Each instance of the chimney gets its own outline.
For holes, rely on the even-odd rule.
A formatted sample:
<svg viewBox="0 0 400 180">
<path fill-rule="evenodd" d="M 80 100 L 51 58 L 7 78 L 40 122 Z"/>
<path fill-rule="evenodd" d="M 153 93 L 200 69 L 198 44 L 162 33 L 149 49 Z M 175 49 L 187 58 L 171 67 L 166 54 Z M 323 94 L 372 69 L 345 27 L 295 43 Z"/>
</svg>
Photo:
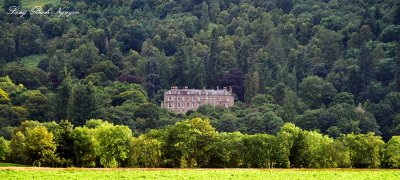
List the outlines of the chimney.
<svg viewBox="0 0 400 180">
<path fill-rule="evenodd" d="M 217 86 L 217 90 L 219 90 L 219 86 Z"/>
<path fill-rule="evenodd" d="M 185 86 L 184 89 L 187 90 L 188 88 L 188 86 Z"/>
<path fill-rule="evenodd" d="M 232 86 L 229 87 L 229 91 L 232 95 Z"/>
</svg>

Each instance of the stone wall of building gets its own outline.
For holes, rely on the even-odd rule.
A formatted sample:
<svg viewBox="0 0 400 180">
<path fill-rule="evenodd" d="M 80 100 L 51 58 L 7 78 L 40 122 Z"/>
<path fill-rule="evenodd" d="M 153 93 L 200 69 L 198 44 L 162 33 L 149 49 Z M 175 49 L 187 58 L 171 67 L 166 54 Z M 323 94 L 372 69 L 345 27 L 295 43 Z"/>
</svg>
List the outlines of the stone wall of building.
<svg viewBox="0 0 400 180">
<path fill-rule="evenodd" d="M 205 89 L 201 90 L 197 89 L 189 89 L 186 87 L 183 89 L 178 89 L 177 87 L 173 87 L 168 91 L 164 94 L 164 100 L 161 106 L 172 111 L 179 113 L 185 113 L 190 110 L 196 110 L 199 106 L 207 104 L 214 106 L 218 106 L 229 107 L 234 105 L 234 97 L 230 89 L 228 92 L 227 88 L 214 90 Z"/>
</svg>

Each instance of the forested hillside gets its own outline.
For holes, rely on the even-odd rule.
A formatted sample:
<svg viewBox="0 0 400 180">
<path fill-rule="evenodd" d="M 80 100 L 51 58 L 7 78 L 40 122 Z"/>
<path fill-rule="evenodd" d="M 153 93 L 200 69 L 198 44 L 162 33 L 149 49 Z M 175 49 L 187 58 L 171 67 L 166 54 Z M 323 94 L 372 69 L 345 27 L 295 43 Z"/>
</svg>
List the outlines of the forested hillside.
<svg viewBox="0 0 400 180">
<path fill-rule="evenodd" d="M 34 5 L 18 0 L 4 0 L 0 17 L 0 135 L 9 140 L 15 140 L 21 132 L 21 122 L 28 120 L 44 122 L 67 120 L 76 126 L 82 126 L 90 119 L 101 119 L 115 124 L 128 126 L 136 136 L 147 132 L 152 129 L 160 129 L 184 120 L 198 117 L 210 120 L 211 125 L 219 132 L 240 132 L 244 134 L 254 134 L 261 133 L 276 134 L 285 123 L 292 123 L 305 130 L 313 130 L 334 138 L 342 137 L 346 134 L 365 134 L 372 132 L 388 141 L 391 137 L 400 133 L 400 2 L 395 0 L 170 0 L 88 0 L 52 1 L 42 7 L 45 11 L 51 8 L 54 13 L 58 10 L 80 12 L 69 16 L 56 14 L 44 15 L 29 13 L 21 15 L 10 13 L 10 6 L 22 6 L 23 11 Z M 229 108 L 205 106 L 185 114 L 176 114 L 160 108 L 164 92 L 172 86 L 198 88 L 212 88 L 232 86 L 236 99 L 235 106 Z"/>
</svg>

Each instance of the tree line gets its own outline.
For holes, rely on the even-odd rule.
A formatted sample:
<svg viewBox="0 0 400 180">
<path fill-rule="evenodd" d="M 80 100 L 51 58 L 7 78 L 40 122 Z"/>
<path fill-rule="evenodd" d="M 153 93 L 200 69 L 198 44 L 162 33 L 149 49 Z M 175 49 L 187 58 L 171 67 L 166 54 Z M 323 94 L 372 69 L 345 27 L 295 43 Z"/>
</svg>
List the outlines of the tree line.
<svg viewBox="0 0 400 180">
<path fill-rule="evenodd" d="M 159 130 L 152 130 L 137 137 L 133 136 L 132 131 L 126 126 L 117 125 L 98 119 L 90 119 L 82 126 L 74 126 L 68 121 L 42 123 L 35 121 L 24 121 L 17 128 L 10 142 L 0 137 L 0 157 L 2 161 L 26 164 L 36 166 L 63 167 L 131 167 L 154 168 L 160 167 L 175 168 L 335 168 L 339 167 L 344 168 L 350 167 L 357 168 L 400 168 L 400 136 L 394 136 L 386 143 L 378 136 L 373 133 L 363 134 L 344 134 L 337 138 L 332 138 L 315 131 L 309 131 L 303 130 L 291 123 L 285 124 L 276 135 L 266 134 L 243 134 L 239 132 L 227 133 L 220 133 L 213 128 L 208 119 L 194 118 L 189 120 L 185 120 Z"/>
</svg>

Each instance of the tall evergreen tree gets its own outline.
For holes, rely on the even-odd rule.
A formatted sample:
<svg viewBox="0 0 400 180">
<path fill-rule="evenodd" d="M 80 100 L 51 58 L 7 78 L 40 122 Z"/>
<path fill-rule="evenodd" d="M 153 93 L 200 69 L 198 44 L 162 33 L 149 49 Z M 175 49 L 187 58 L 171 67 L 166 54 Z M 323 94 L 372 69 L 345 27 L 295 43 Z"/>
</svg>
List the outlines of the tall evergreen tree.
<svg viewBox="0 0 400 180">
<path fill-rule="evenodd" d="M 187 86 L 188 81 L 187 77 L 187 73 L 186 70 L 188 69 L 187 64 L 187 57 L 184 51 L 185 50 L 179 49 L 176 55 L 175 62 L 174 60 L 173 67 L 174 67 L 172 79 L 173 84 L 179 86 Z"/>
<path fill-rule="evenodd" d="M 245 95 L 245 100 L 246 102 L 250 102 L 253 97 L 258 93 L 259 93 L 260 87 L 260 76 L 258 70 L 254 65 L 246 76 L 245 82 L 246 86 Z"/>
<path fill-rule="evenodd" d="M 249 67 L 248 58 L 250 55 L 252 51 L 252 49 L 250 41 L 248 38 L 244 38 L 243 40 L 236 41 L 234 45 L 235 46 L 237 63 L 238 65 L 241 69 L 243 73 L 247 73 Z"/>
<path fill-rule="evenodd" d="M 70 101 L 69 102 L 70 98 L 72 89 L 72 81 L 70 73 L 66 67 L 64 67 L 63 78 L 63 80 L 59 87 L 57 89 L 56 108 L 56 118 L 61 120 L 62 119 L 70 119 L 70 117 L 68 115 L 68 111 L 70 106 L 68 105 Z"/>
<path fill-rule="evenodd" d="M 205 66 L 204 64 L 206 75 L 206 83 L 208 87 L 213 87 L 217 85 L 220 76 L 218 73 L 218 68 L 217 70 L 219 59 L 219 51 L 220 53 L 219 44 L 219 39 L 217 31 L 214 29 L 213 29 L 211 34 L 210 49 L 210 55 L 208 59 L 208 57 L 204 57 Z"/>
<path fill-rule="evenodd" d="M 373 61 L 373 60 L 370 53 L 371 51 L 367 46 L 365 43 L 360 50 L 360 55 L 358 61 L 359 66 L 360 70 L 360 74 L 362 78 L 362 82 L 360 82 L 362 85 L 363 89 L 367 87 L 369 83 L 374 77 L 375 71 L 374 73 L 375 64 Z"/>
<path fill-rule="evenodd" d="M 86 83 L 88 84 L 79 83 L 75 85 L 72 91 L 71 98 L 71 104 L 70 106 L 71 110 L 68 116 L 69 117 L 71 117 L 73 124 L 78 125 L 82 125 L 86 122 L 85 121 L 96 116 L 96 112 L 98 109 L 98 104 L 97 99 L 95 94 L 96 92 L 96 88 L 93 84 L 92 82 Z"/>
<path fill-rule="evenodd" d="M 74 140 L 72 136 L 73 128 L 74 128 L 71 122 L 63 120 L 59 123 L 60 127 L 60 133 L 59 138 L 57 144 L 57 148 L 56 152 L 62 159 L 67 167 L 72 163 L 72 159 L 74 155 L 73 152 L 73 150 Z"/>
<path fill-rule="evenodd" d="M 201 15 L 200 19 L 201 27 L 205 30 L 209 29 L 208 28 L 208 25 L 210 21 L 209 12 L 208 8 L 209 8 L 206 2 L 203 2 L 201 6 Z"/>
<path fill-rule="evenodd" d="M 395 80 L 396 90 L 400 92 L 400 42 L 398 42 L 396 48 L 396 52 L 395 59 L 396 67 L 395 72 L 396 72 L 395 76 Z"/>
<path fill-rule="evenodd" d="M 158 66 L 155 60 L 154 60 L 151 56 L 146 64 L 145 69 L 146 78 L 145 76 L 145 85 L 148 95 L 149 98 L 153 98 L 156 95 L 157 91 L 161 89 L 162 88 L 161 83 L 160 76 L 158 70 Z"/>
</svg>

